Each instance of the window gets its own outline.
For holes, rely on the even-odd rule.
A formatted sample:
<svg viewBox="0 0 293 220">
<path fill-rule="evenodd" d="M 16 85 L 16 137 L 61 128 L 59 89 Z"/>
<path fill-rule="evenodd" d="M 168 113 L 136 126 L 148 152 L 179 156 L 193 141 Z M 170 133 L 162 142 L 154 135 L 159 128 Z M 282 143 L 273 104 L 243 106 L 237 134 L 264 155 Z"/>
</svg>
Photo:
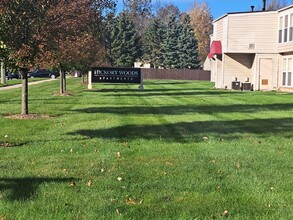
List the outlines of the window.
<svg viewBox="0 0 293 220">
<path fill-rule="evenodd" d="M 283 60 L 283 68 L 282 81 L 282 85 L 285 86 L 286 84 L 286 79 L 287 65 L 287 60 L 285 57 Z"/>
<path fill-rule="evenodd" d="M 290 86 L 292 86 L 292 72 L 288 72 L 288 81 L 287 85 Z"/>
<path fill-rule="evenodd" d="M 285 16 L 284 31 L 284 42 L 287 42 L 288 28 L 288 15 Z"/>
<path fill-rule="evenodd" d="M 283 17 L 280 17 L 279 22 L 279 43 L 282 43 L 282 36 L 283 22 Z"/>
<path fill-rule="evenodd" d="M 283 60 L 283 64 L 282 81 L 282 86 L 287 86 L 292 87 L 293 85 L 292 79 L 293 65 L 293 58 L 284 58 Z"/>
<path fill-rule="evenodd" d="M 286 84 L 286 72 L 283 72 L 282 83 L 283 86 L 287 85 Z"/>
<path fill-rule="evenodd" d="M 289 58 L 288 61 L 288 66 L 287 81 L 287 86 L 291 86 L 292 67 L 293 67 L 292 62 L 292 58 Z"/>
<path fill-rule="evenodd" d="M 289 37 L 289 41 L 293 41 L 293 13 L 291 14 L 290 15 L 290 22 Z"/>
</svg>

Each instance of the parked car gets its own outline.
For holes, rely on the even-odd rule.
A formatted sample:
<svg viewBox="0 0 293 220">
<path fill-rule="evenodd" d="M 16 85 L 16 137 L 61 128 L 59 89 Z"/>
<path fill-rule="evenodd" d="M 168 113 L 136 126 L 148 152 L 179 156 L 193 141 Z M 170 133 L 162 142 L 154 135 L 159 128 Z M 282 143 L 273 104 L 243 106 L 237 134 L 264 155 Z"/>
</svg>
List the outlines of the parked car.
<svg viewBox="0 0 293 220">
<path fill-rule="evenodd" d="M 20 79 L 21 78 L 19 74 L 17 73 L 6 72 L 6 74 L 5 74 L 8 80 L 11 79 L 11 80 L 14 79 Z"/>
<path fill-rule="evenodd" d="M 40 70 L 35 70 L 31 72 L 28 72 L 28 77 L 31 78 L 39 77 L 44 78 L 51 78 L 53 79 L 59 76 L 59 73 L 57 72 L 52 71 L 44 69 L 38 69 Z"/>
</svg>

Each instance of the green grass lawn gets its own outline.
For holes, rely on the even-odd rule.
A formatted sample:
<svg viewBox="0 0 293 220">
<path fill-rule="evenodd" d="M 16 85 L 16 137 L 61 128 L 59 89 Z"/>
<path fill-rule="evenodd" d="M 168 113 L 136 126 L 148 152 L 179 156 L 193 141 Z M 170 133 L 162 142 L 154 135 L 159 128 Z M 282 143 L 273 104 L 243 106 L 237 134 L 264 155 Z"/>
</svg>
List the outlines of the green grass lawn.
<svg viewBox="0 0 293 220">
<path fill-rule="evenodd" d="M 211 82 L 185 81 L 145 81 L 145 91 L 139 91 L 137 85 L 94 84 L 94 89 L 89 92 L 79 79 L 73 78 L 68 80 L 68 89 L 73 95 L 64 97 L 54 95 L 58 92 L 59 80 L 53 81 L 29 87 L 29 113 L 51 115 L 53 118 L 28 120 L 10 119 L 5 116 L 20 113 L 21 103 L 21 89 L 0 91 L 0 192 L 0 219 L 86 219 L 244 219 L 293 219 L 293 94 L 270 92 L 250 92 L 215 90 Z"/>
</svg>

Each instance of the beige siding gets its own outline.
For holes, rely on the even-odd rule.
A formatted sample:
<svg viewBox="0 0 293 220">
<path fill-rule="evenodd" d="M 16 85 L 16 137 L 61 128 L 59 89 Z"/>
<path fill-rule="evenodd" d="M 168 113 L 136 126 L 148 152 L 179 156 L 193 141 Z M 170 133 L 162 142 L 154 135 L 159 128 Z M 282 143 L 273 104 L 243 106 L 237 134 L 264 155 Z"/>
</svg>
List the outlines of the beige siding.
<svg viewBox="0 0 293 220">
<path fill-rule="evenodd" d="M 223 38 L 223 30 L 224 26 L 223 23 L 224 25 L 223 20 L 222 18 L 217 24 L 217 28 L 216 37 L 217 40 L 222 40 Z"/>
<path fill-rule="evenodd" d="M 232 14 L 228 16 L 229 21 L 228 24 L 228 53 L 236 53 L 240 52 L 243 53 L 272 53 L 277 52 L 278 33 L 278 16 L 277 12 L 263 12 L 259 13 L 252 13 Z"/>
<path fill-rule="evenodd" d="M 225 86 L 231 90 L 231 86 L 232 82 L 235 78 L 236 77 L 238 81 L 243 82 L 245 82 L 247 77 L 251 81 L 253 63 L 254 55 L 252 54 L 225 54 L 225 59 L 224 57 L 225 62 L 224 67 L 224 88 Z"/>
<path fill-rule="evenodd" d="M 222 56 L 217 57 L 215 60 L 212 61 L 213 68 L 212 69 L 212 74 L 214 74 L 215 82 L 215 87 L 218 88 L 223 88 L 223 82 L 222 84 L 223 80 L 223 67 Z"/>
<path fill-rule="evenodd" d="M 293 51 L 293 42 L 288 42 L 290 43 L 283 43 L 279 44 L 278 49 L 280 54 L 281 53 L 292 53 Z"/>
<path fill-rule="evenodd" d="M 213 36 L 211 40 L 214 40 L 221 41 L 222 45 L 222 50 L 224 54 L 227 50 L 227 44 L 228 22 L 228 17 L 226 16 L 218 20 L 214 23 Z"/>
</svg>

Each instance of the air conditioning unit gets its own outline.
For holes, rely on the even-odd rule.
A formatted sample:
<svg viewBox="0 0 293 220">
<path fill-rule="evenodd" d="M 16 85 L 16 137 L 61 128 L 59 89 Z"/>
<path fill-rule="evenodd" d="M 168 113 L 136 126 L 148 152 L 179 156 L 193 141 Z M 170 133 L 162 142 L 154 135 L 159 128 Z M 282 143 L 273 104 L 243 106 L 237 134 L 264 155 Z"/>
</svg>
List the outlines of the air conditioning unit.
<svg viewBox="0 0 293 220">
<path fill-rule="evenodd" d="M 240 90 L 241 88 L 241 82 L 239 81 L 232 81 L 232 89 L 235 90 Z"/>
<path fill-rule="evenodd" d="M 252 90 L 252 86 L 250 82 L 246 82 L 242 83 L 242 87 L 241 85 L 243 91 L 251 91 Z"/>
</svg>

